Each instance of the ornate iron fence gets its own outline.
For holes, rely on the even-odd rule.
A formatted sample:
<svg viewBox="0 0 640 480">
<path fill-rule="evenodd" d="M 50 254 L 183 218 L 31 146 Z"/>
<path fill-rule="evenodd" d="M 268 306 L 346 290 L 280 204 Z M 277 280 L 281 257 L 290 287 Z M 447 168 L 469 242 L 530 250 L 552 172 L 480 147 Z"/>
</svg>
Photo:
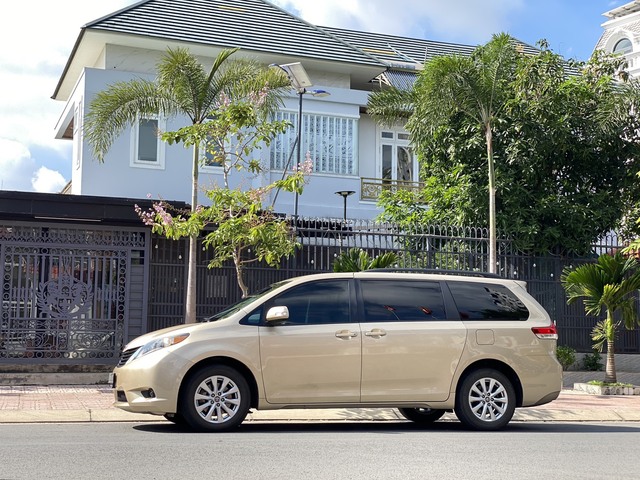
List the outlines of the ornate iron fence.
<svg viewBox="0 0 640 480">
<path fill-rule="evenodd" d="M 372 256 L 389 251 L 398 253 L 398 267 L 488 271 L 488 229 L 433 226 L 416 228 L 411 232 L 405 232 L 391 224 L 360 220 L 300 219 L 296 228 L 301 247 L 295 256 L 285 261 L 276 269 L 259 264 L 246 269 L 246 279 L 251 291 L 256 291 L 276 281 L 298 275 L 331 271 L 334 259 L 342 252 L 353 247 L 363 248 Z M 593 260 L 599 254 L 619 248 L 617 236 L 612 234 L 599 239 L 592 247 L 592 255 L 587 257 L 535 256 L 521 254 L 510 239 L 502 238 L 498 240 L 498 272 L 505 277 L 526 281 L 529 291 L 548 311 L 559 327 L 560 337 L 559 343 L 570 346 L 581 352 L 591 351 L 590 332 L 598 319 L 585 316 L 581 301 L 569 306 L 559 278 L 564 268 Z M 151 267 L 150 321 L 149 330 L 181 323 L 185 288 L 185 273 L 186 243 L 154 237 Z M 241 293 L 235 281 L 235 270 L 231 264 L 219 269 L 208 269 L 209 252 L 200 248 L 198 262 L 198 318 L 204 318 L 240 299 Z M 640 331 L 623 331 L 617 343 L 618 353 L 640 353 Z"/>
<path fill-rule="evenodd" d="M 67 226 L 68 225 L 4 223 L 0 227 L 0 264 L 3 270 L 2 285 L 2 316 L 0 322 L 0 363 L 42 363 L 53 364 L 76 363 L 80 358 L 82 363 L 110 363 L 117 358 L 126 338 L 131 312 L 139 309 L 138 318 L 147 313 L 144 304 L 146 299 L 144 262 L 148 232 L 131 229 Z"/>
</svg>

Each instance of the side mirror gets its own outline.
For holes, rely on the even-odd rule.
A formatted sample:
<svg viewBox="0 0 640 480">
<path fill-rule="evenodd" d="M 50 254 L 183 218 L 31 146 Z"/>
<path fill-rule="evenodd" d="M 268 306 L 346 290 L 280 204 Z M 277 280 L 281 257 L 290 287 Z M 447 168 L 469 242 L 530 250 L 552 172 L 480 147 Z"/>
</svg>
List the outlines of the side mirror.
<svg viewBox="0 0 640 480">
<path fill-rule="evenodd" d="M 274 322 L 281 321 L 285 320 L 289 318 L 289 314 L 288 307 L 284 306 L 274 306 L 276 307 L 271 307 L 268 311 L 266 315 L 266 322 Z"/>
</svg>

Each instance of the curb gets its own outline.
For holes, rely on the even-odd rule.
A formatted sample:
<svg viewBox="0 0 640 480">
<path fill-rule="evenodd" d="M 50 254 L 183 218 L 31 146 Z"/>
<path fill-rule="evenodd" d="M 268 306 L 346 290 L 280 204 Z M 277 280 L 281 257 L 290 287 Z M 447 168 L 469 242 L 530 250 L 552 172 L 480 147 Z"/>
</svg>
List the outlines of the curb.
<svg viewBox="0 0 640 480">
<path fill-rule="evenodd" d="M 0 412 L 0 424 L 65 423 L 98 423 L 117 422 L 130 423 L 169 422 L 159 415 L 136 414 L 122 411 L 115 408 L 110 409 L 82 410 L 47 410 L 35 411 L 21 410 Z M 246 416 L 245 423 L 303 423 L 326 422 L 396 422 L 403 423 L 408 422 L 394 410 L 390 409 L 377 410 L 364 408 L 361 413 L 354 409 L 328 409 L 324 410 L 291 410 L 255 411 Z M 596 411 L 587 409 L 565 410 L 523 408 L 516 410 L 512 422 L 640 422 L 640 409 L 600 409 Z M 453 413 L 447 413 L 441 420 L 448 421 L 458 421 Z"/>
</svg>

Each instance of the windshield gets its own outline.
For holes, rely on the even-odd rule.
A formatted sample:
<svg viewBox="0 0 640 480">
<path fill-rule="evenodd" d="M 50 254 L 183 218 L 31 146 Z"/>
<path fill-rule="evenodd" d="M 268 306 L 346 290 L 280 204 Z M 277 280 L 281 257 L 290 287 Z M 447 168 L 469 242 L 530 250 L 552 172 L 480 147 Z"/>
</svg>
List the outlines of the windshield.
<svg viewBox="0 0 640 480">
<path fill-rule="evenodd" d="M 203 322 L 210 322 L 219 320 L 225 318 L 234 314 L 257 299 L 265 295 L 287 283 L 291 280 L 285 280 L 273 284 L 260 291 L 255 294 L 242 299 L 234 304 L 229 306 L 223 310 L 209 317 L 204 318 Z"/>
</svg>

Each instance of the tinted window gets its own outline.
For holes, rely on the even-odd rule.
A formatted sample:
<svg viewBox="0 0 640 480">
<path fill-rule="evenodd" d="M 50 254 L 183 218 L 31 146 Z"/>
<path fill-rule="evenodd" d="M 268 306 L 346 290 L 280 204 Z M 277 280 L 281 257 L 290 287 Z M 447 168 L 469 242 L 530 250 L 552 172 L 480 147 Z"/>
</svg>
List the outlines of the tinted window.
<svg viewBox="0 0 640 480">
<path fill-rule="evenodd" d="M 529 317 L 529 313 L 525 305 L 507 288 L 501 285 L 459 282 L 449 282 L 448 285 L 453 296 L 462 320 L 525 320 Z"/>
<path fill-rule="evenodd" d="M 395 280 L 391 281 L 365 280 L 360 282 L 365 310 L 365 321 L 372 322 L 397 321 L 412 321 L 441 320 L 445 319 L 445 310 L 440 285 L 436 282 L 410 281 Z"/>
<path fill-rule="evenodd" d="M 345 323 L 350 321 L 349 285 L 348 280 L 332 280 L 307 283 L 293 288 L 285 292 L 274 299 L 272 306 L 287 306 L 289 311 L 289 318 L 284 324 L 316 324 Z"/>
</svg>

